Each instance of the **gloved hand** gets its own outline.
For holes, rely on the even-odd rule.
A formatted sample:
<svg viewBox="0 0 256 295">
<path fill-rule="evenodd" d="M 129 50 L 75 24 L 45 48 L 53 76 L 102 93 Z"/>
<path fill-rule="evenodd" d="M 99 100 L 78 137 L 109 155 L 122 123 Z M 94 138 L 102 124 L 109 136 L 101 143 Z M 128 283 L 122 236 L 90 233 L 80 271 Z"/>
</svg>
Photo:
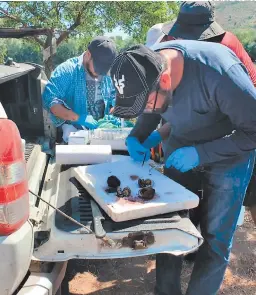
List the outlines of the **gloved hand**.
<svg viewBox="0 0 256 295">
<path fill-rule="evenodd" d="M 115 125 L 120 125 L 121 124 L 121 120 L 119 118 L 115 117 L 112 115 L 104 115 L 106 116 L 102 119 L 105 119 L 109 121 Z"/>
<path fill-rule="evenodd" d="M 182 172 L 186 172 L 198 166 L 199 164 L 199 156 L 197 151 L 195 147 L 184 147 L 176 150 L 169 156 L 166 162 L 166 167 L 168 168 L 173 167 Z"/>
<path fill-rule="evenodd" d="M 131 157 L 134 161 L 143 162 L 145 156 L 145 162 L 146 160 L 147 162 L 150 158 L 150 150 L 147 148 L 143 147 L 143 146 L 136 137 L 127 137 L 126 142 L 126 146 L 127 144 L 128 151 Z M 145 153 L 146 154 L 146 158 L 145 155 Z"/>
<path fill-rule="evenodd" d="M 149 136 L 143 143 L 142 146 L 149 149 L 157 146 L 162 140 L 160 133 L 157 131 L 153 131 Z"/>
<path fill-rule="evenodd" d="M 83 126 L 90 130 L 95 129 L 98 127 L 98 122 L 90 115 L 81 115 L 78 119 L 78 120 L 73 123 L 75 123 Z"/>
</svg>

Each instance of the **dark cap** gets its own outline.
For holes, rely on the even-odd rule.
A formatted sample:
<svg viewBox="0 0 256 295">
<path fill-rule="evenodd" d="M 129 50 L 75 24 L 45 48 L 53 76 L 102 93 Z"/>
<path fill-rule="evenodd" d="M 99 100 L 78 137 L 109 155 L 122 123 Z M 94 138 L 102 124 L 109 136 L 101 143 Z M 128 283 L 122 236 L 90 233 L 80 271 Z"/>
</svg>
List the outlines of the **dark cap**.
<svg viewBox="0 0 256 295">
<path fill-rule="evenodd" d="M 88 46 L 88 50 L 90 51 L 93 61 L 94 68 L 95 72 L 99 75 L 106 75 L 110 68 L 117 54 L 116 48 L 113 40 L 110 38 L 104 36 L 100 36 L 93 39 Z"/>
<path fill-rule="evenodd" d="M 145 108 L 149 94 L 158 81 L 161 74 L 164 68 L 161 56 L 143 45 L 136 45 L 118 55 L 113 64 L 110 71 L 111 75 L 116 91 L 116 103 L 113 114 L 118 117 L 125 118 L 134 118 L 139 116 Z"/>
<path fill-rule="evenodd" d="M 172 26 L 172 23 L 166 23 L 162 28 L 163 33 L 167 35 L 172 36 L 176 38 L 196 40 L 204 40 L 218 36 L 224 34 L 225 30 L 216 22 L 215 17 L 215 7 L 212 1 L 190 2 L 186 2 L 186 1 L 181 4 L 179 13 L 176 21 Z"/>
</svg>

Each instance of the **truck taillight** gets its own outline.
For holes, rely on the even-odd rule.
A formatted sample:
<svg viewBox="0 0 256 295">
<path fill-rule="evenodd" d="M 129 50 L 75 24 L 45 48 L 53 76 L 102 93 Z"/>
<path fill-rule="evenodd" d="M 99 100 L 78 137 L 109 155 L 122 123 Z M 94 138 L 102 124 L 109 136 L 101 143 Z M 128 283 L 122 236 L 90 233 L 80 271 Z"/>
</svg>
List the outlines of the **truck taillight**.
<svg viewBox="0 0 256 295">
<path fill-rule="evenodd" d="M 24 157 L 20 135 L 16 124 L 10 120 L 4 119 L 0 119 L 0 235 L 8 235 L 17 230 L 26 222 L 29 216 L 29 199 L 28 184 L 26 170 L 26 165 Z"/>
</svg>

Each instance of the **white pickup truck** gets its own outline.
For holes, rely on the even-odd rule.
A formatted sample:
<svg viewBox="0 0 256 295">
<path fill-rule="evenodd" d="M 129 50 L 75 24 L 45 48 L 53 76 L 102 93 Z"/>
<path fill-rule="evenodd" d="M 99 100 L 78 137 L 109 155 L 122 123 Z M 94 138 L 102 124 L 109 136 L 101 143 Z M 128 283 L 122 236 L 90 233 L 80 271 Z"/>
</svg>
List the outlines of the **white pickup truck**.
<svg viewBox="0 0 256 295">
<path fill-rule="evenodd" d="M 67 261 L 71 259 L 101 259 L 124 258 L 147 255 L 163 252 L 168 252 L 177 255 L 192 252 L 198 248 L 202 242 L 202 238 L 200 234 L 188 219 L 186 211 L 123 222 L 114 222 L 105 213 L 100 210 L 97 216 L 92 209 L 91 197 L 74 178 L 73 167 L 65 165 L 56 165 L 54 155 L 54 149 L 56 137 L 56 131 L 50 123 L 42 108 L 41 95 L 41 84 L 42 72 L 40 67 L 30 64 L 16 64 L 9 66 L 0 64 L 0 196 L 0 255 L 1 259 L 0 278 L 0 295 L 7 295 L 42 295 L 61 294 L 61 284 L 65 274 Z M 86 230 L 60 214 L 54 209 L 30 193 L 26 192 L 27 184 L 30 190 L 80 223 L 90 228 L 92 232 Z M 120 246 L 111 247 L 102 242 L 102 233 Z M 19 157 L 21 147 L 20 143 L 21 137 L 26 141 L 25 148 L 25 161 Z M 14 189 L 21 186 L 23 190 Z"/>
</svg>

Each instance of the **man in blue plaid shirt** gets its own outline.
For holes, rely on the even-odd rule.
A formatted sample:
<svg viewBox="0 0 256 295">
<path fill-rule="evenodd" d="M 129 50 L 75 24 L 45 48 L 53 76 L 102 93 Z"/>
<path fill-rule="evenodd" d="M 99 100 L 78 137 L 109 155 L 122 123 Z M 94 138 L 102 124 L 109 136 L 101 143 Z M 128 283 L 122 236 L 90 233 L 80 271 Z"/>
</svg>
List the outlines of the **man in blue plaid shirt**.
<svg viewBox="0 0 256 295">
<path fill-rule="evenodd" d="M 43 106 L 50 114 L 52 122 L 58 127 L 62 126 L 63 134 L 63 140 L 67 142 L 69 133 L 78 129 L 94 129 L 98 127 L 98 120 L 104 117 L 105 114 L 109 114 L 110 108 L 114 106 L 115 94 L 115 90 L 113 86 L 111 78 L 107 74 L 113 61 L 117 54 L 114 42 L 109 38 L 102 36 L 92 40 L 87 49 L 82 55 L 72 58 L 61 64 L 56 68 L 47 84 L 43 93 Z"/>
</svg>

